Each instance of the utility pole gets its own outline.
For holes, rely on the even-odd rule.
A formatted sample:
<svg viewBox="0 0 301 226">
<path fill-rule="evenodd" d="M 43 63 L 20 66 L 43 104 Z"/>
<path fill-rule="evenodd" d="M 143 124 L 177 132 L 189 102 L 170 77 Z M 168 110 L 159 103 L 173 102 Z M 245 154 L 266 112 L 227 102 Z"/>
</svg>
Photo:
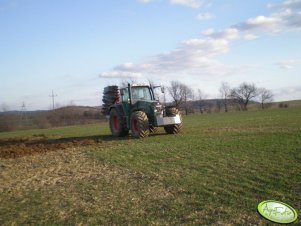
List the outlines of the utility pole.
<svg viewBox="0 0 301 226">
<path fill-rule="evenodd" d="M 19 126 L 20 128 L 24 128 L 28 125 L 27 121 L 26 112 L 26 106 L 24 100 L 22 103 L 20 115 Z"/>
<path fill-rule="evenodd" d="M 52 97 L 53 109 L 54 111 L 54 107 L 55 103 L 54 105 L 54 99 L 57 95 L 56 93 L 55 95 L 52 89 L 52 94 L 48 96 L 51 97 Z"/>
<path fill-rule="evenodd" d="M 21 118 L 20 116 L 21 120 L 24 118 L 26 110 L 25 102 L 23 100 L 21 108 Z"/>
</svg>

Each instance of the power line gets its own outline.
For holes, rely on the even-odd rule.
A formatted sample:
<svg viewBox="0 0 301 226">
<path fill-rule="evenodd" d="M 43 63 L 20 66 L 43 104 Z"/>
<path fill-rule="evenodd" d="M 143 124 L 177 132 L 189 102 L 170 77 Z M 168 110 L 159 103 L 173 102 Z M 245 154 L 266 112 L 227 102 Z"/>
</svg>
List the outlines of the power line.
<svg viewBox="0 0 301 226">
<path fill-rule="evenodd" d="M 53 109 L 54 111 L 54 104 L 55 106 L 54 98 L 58 96 L 57 95 L 56 93 L 55 95 L 52 89 L 52 94 L 48 96 L 51 97 L 52 97 Z"/>
</svg>

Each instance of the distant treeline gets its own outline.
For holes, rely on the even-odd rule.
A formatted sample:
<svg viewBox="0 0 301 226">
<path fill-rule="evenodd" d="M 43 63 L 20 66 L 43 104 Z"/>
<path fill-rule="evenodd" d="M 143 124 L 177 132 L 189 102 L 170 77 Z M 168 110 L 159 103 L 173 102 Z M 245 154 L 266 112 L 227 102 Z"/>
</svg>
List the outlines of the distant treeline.
<svg viewBox="0 0 301 226">
<path fill-rule="evenodd" d="M 66 126 L 82 124 L 86 124 L 99 122 L 104 119 L 100 108 L 72 106 L 68 106 L 57 109 L 48 111 L 37 111 L 25 112 L 18 111 L 8 112 L 0 112 L 0 132 L 5 132 L 17 130 L 30 129 L 41 129 L 53 127 Z"/>
<path fill-rule="evenodd" d="M 18 130 L 35 129 L 42 129 L 54 127 L 67 126 L 83 124 L 99 123 L 106 120 L 102 113 L 100 107 L 67 106 L 53 110 L 45 111 L 28 111 L 24 112 L 18 111 L 0 112 L 0 132 L 6 132 Z M 193 114 L 195 113 L 208 114 L 216 112 L 223 112 L 225 104 L 224 99 L 203 99 L 184 102 L 179 107 L 184 114 Z M 228 111 L 239 111 L 241 110 L 235 102 L 228 98 Z M 289 107 L 289 102 L 283 102 L 279 103 L 269 103 L 270 107 L 285 108 Z M 251 101 L 250 104 L 252 109 L 261 109 L 261 105 L 259 102 Z M 166 103 L 167 106 L 174 103 Z"/>
</svg>

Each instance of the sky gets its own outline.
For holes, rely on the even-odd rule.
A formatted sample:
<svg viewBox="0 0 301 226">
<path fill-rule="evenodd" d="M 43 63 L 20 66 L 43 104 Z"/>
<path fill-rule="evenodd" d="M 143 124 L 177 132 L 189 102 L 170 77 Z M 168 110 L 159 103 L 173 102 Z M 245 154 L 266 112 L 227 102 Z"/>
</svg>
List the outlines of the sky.
<svg viewBox="0 0 301 226">
<path fill-rule="evenodd" d="M 228 83 L 230 87 L 236 87 L 243 82 L 253 83 L 258 87 L 263 87 L 273 92 L 275 101 L 301 99 L 301 0 L 256 0 L 248 1 L 226 0 L 72 0 L 0 0 L 0 110 L 21 110 L 22 106 L 27 110 L 46 110 L 52 108 L 52 89 L 55 95 L 55 107 L 71 105 L 100 106 L 103 88 L 108 85 L 119 84 L 123 81 L 133 81 L 141 83 L 151 80 L 156 84 L 167 86 L 174 80 L 184 83 L 195 90 L 200 89 L 206 98 L 220 98 L 219 89 L 222 82 Z"/>
</svg>

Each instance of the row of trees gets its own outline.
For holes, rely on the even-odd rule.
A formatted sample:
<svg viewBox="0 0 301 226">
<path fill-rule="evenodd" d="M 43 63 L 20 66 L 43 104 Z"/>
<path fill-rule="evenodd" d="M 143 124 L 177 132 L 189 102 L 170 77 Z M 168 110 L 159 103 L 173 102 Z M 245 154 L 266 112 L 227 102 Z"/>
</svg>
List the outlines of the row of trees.
<svg viewBox="0 0 301 226">
<path fill-rule="evenodd" d="M 228 112 L 230 107 L 234 107 L 240 110 L 246 111 L 249 103 L 252 101 L 256 101 L 260 103 L 261 108 L 263 109 L 269 106 L 273 99 L 273 95 L 271 91 L 265 88 L 259 88 L 254 84 L 250 84 L 245 82 L 241 84 L 237 87 L 230 87 L 227 83 L 223 82 L 219 89 L 220 94 L 220 98 L 217 104 L 219 105 L 218 108 L 221 108 L 221 104 L 223 107 L 225 112 Z M 171 81 L 170 85 L 168 88 L 168 92 L 172 98 L 173 102 L 178 108 L 182 108 L 188 113 L 190 102 L 197 101 L 201 102 L 204 95 L 200 89 L 197 90 L 197 96 L 193 89 L 189 87 L 185 84 L 177 81 Z"/>
<path fill-rule="evenodd" d="M 263 109 L 269 106 L 273 99 L 273 93 L 269 90 L 263 87 L 259 88 L 254 84 L 246 83 L 247 82 L 242 83 L 237 87 L 231 88 L 227 83 L 223 82 L 221 85 L 219 90 L 224 103 L 224 108 L 226 113 L 228 110 L 228 106 L 233 103 L 239 106 L 241 110 L 247 110 L 247 107 L 251 100 L 252 100 L 256 101 L 260 103 L 262 109 Z"/>
</svg>

